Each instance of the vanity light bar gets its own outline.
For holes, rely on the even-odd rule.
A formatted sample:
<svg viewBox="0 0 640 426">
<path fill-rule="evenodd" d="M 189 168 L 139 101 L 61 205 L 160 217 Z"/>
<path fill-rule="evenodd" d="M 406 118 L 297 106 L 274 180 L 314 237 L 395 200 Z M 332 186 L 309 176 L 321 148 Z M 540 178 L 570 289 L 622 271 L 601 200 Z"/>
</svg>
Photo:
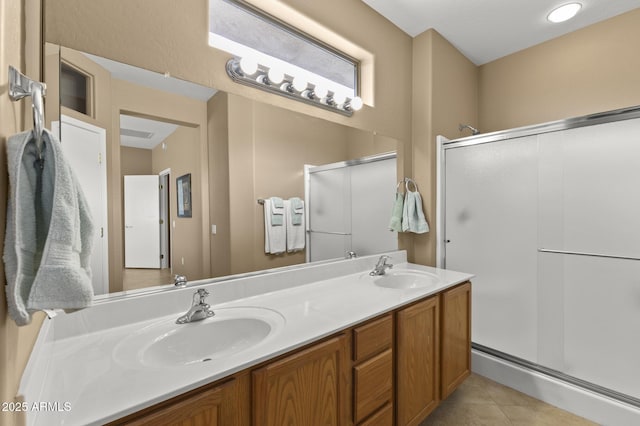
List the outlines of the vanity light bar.
<svg viewBox="0 0 640 426">
<path fill-rule="evenodd" d="M 307 82 L 302 79 L 290 76 L 272 68 L 241 59 L 233 58 L 226 63 L 226 71 L 230 78 L 236 82 L 282 96 L 309 104 L 347 116 L 352 116 L 353 112 L 362 108 L 363 104 L 359 97 L 350 98 Z"/>
</svg>

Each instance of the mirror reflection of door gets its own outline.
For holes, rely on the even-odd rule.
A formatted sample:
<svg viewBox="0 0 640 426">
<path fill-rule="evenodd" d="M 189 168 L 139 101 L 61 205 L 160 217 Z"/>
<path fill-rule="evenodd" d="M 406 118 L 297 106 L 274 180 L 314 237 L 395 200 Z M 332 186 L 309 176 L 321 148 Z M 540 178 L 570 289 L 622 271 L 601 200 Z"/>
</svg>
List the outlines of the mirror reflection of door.
<svg viewBox="0 0 640 426">
<path fill-rule="evenodd" d="M 67 160 L 76 175 L 81 186 L 89 207 L 96 230 L 90 264 L 92 272 L 92 286 L 96 295 L 109 293 L 108 262 L 107 192 L 106 153 L 106 131 L 98 126 L 61 114 L 61 127 L 59 122 L 52 122 L 52 131 L 60 135 L 61 146 Z"/>
<path fill-rule="evenodd" d="M 124 177 L 124 206 L 125 228 L 125 268 L 141 268 L 160 269 L 161 265 L 160 244 L 160 180 L 158 175 L 130 175 Z"/>
<path fill-rule="evenodd" d="M 171 250 L 171 233 L 170 192 L 171 168 L 159 159 L 172 137 L 181 126 L 156 119 L 120 114 L 120 153 L 124 200 L 123 206 L 124 228 L 124 263 L 123 286 L 125 290 L 148 286 L 152 283 L 163 282 L 170 282 L 172 273 Z"/>
</svg>

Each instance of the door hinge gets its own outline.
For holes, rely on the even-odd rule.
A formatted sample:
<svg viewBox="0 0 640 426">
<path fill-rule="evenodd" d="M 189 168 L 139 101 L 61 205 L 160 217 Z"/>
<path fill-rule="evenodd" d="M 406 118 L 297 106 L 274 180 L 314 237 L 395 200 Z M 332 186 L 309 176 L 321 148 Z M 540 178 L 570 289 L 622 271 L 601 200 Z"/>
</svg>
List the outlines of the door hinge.
<svg viewBox="0 0 640 426">
<path fill-rule="evenodd" d="M 102 155 L 103 154 L 99 153 L 98 163 L 101 164 L 102 164 Z"/>
<path fill-rule="evenodd" d="M 102 226 L 100 229 L 100 237 L 103 238 L 104 238 L 104 229 Z"/>
</svg>

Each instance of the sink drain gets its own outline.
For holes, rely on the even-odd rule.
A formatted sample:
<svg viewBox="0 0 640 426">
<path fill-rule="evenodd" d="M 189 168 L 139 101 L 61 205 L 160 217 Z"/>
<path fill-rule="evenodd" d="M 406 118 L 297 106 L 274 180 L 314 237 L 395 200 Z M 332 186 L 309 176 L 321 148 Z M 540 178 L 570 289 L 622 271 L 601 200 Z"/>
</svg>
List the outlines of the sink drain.
<svg viewBox="0 0 640 426">
<path fill-rule="evenodd" d="M 211 361 L 211 358 L 206 358 L 201 361 L 203 362 Z"/>
</svg>

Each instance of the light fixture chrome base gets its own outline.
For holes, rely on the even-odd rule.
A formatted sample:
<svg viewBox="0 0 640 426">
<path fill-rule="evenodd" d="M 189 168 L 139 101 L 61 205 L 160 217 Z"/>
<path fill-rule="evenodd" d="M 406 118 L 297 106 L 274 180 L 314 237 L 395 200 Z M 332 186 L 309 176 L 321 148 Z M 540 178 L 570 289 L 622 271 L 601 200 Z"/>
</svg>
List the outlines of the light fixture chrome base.
<svg viewBox="0 0 640 426">
<path fill-rule="evenodd" d="M 349 117 L 353 115 L 353 111 L 349 109 L 345 109 L 338 105 L 329 101 L 315 97 L 309 95 L 309 89 L 307 88 L 300 92 L 296 91 L 288 82 L 270 85 L 267 78 L 259 78 L 265 73 L 259 70 L 256 75 L 248 76 L 244 75 L 240 69 L 239 60 L 234 58 L 226 62 L 226 71 L 230 78 L 235 82 L 275 94 L 311 105 Z M 281 87 L 285 87 L 284 91 Z"/>
</svg>

